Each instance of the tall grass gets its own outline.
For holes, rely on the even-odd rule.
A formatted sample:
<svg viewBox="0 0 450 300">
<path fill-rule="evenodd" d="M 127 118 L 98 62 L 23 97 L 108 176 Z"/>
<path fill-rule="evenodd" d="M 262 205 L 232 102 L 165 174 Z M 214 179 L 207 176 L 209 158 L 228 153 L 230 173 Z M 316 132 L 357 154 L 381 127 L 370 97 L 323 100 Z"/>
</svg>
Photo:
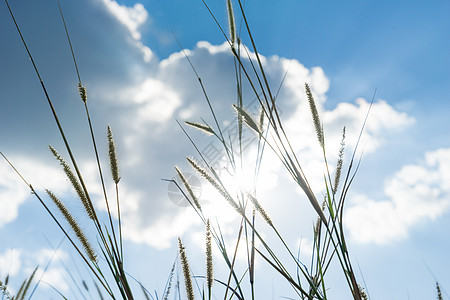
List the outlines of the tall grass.
<svg viewBox="0 0 450 300">
<path fill-rule="evenodd" d="M 163 295 L 163 300 L 182 295 L 173 282 L 179 263 L 181 266 L 187 300 L 198 297 L 204 299 L 220 298 L 229 299 L 255 299 L 257 294 L 255 288 L 255 261 L 260 260 L 286 281 L 300 299 L 328 299 L 328 275 L 331 267 L 337 267 L 353 299 L 359 300 L 368 298 L 355 273 L 346 241 L 343 215 L 347 195 L 359 165 L 355 158 L 356 148 L 349 160 L 347 169 L 343 170 L 345 139 L 345 128 L 342 129 L 342 140 L 334 173 L 331 172 L 325 145 L 327 140 L 311 89 L 305 82 L 305 94 L 309 104 L 311 116 L 324 164 L 323 186 L 325 191 L 324 198 L 319 200 L 309 183 L 302 167 L 305 162 L 294 151 L 289 133 L 285 129 L 277 99 L 278 91 L 270 85 L 241 0 L 237 0 L 233 6 L 232 0 L 226 0 L 228 31 L 220 23 L 203 0 L 204 5 L 228 43 L 235 69 L 236 99 L 230 106 L 237 112 L 238 138 L 235 142 L 227 137 L 214 109 L 214 103 L 193 63 L 186 57 L 197 79 L 214 122 L 210 125 L 203 122 L 185 121 L 187 126 L 213 136 L 223 148 L 230 167 L 227 171 L 235 177 L 247 167 L 254 169 L 253 185 L 236 188 L 227 185 L 219 173 L 203 155 L 183 124 L 178 123 L 197 151 L 200 159 L 186 158 L 189 165 L 234 209 L 240 220 L 235 245 L 227 244 L 218 226 L 209 221 L 210 217 L 203 210 L 200 202 L 180 168 L 174 168 L 181 181 L 180 190 L 205 225 L 205 276 L 198 276 L 192 272 L 182 240 L 178 239 L 179 252 L 178 259 L 172 266 Z M 0 153 L 16 172 L 62 231 L 104 292 L 112 299 L 134 299 L 136 291 L 132 290 L 124 262 L 123 242 L 119 187 L 120 177 L 114 140 L 111 128 L 107 128 L 109 167 L 115 188 L 114 203 L 108 195 L 88 106 L 87 90 L 83 85 L 72 45 L 61 7 L 58 3 L 78 79 L 77 85 L 89 128 L 92 150 L 95 157 L 107 213 L 105 220 L 101 218 L 88 190 L 74 154 L 35 62 L 7 0 L 5 1 L 14 24 L 30 59 L 65 148 L 68 161 L 50 145 L 50 150 L 64 171 L 91 223 L 81 226 L 66 207 L 63 200 L 49 190 L 45 191 L 55 206 L 51 207 L 5 156 Z M 293 182 L 303 191 L 305 197 L 298 201 L 307 200 L 317 215 L 317 220 L 313 229 L 312 257 L 309 263 L 300 260 L 296 254 L 297 250 L 289 247 L 282 232 L 261 204 L 257 182 L 266 151 L 272 151 L 280 161 Z M 226 278 L 220 279 L 214 277 L 212 248 L 214 243 L 229 270 Z M 245 126 L 253 133 L 256 156 L 251 162 L 245 158 L 243 140 Z M 245 86 L 249 88 L 259 104 L 260 113 L 254 116 L 246 109 Z M 237 254 L 240 247 L 247 249 L 247 259 L 242 272 L 237 266 Z M 24 299 L 34 274 L 24 282 L 15 299 Z M 97 245 L 86 237 L 83 226 L 95 228 Z M 8 278 L 0 283 L 0 290 L 7 299 L 14 299 L 7 290 Z M 282 246 L 281 250 L 265 237 L 267 232 L 273 233 Z M 215 285 L 224 286 L 224 295 L 215 295 Z M 264 226 L 257 226 L 255 220 L 258 216 L 265 222 Z M 153 298 L 141 284 L 145 299 Z M 440 286 L 436 284 L 438 296 L 442 300 Z M 117 216 L 112 213 L 111 204 L 116 206 Z M 198 280 L 204 280 L 203 289 L 198 284 Z M 243 40 L 248 41 L 249 48 L 243 45 Z"/>
</svg>

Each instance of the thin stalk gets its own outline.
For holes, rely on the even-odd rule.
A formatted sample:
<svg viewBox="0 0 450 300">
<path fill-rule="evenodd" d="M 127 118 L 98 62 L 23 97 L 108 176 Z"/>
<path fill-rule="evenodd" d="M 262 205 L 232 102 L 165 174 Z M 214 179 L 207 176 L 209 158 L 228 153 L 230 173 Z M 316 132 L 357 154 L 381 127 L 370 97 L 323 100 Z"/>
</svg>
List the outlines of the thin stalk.
<svg viewBox="0 0 450 300">
<path fill-rule="evenodd" d="M 63 233 L 68 239 L 78 253 L 88 266 L 93 273 L 97 278 L 111 297 L 115 299 L 110 288 L 107 285 L 106 281 L 103 281 L 99 274 L 97 273 L 98 269 L 98 264 L 91 264 L 90 260 L 87 259 L 61 224 L 42 199 L 34 189 L 32 185 L 28 183 L 25 179 L 21 174 L 1 151 L 0 154 L 12 168 L 25 184 L 30 188 L 31 192 L 38 200 L 54 221 Z M 95 266 L 95 270 L 93 266 L 93 265 Z"/>
<path fill-rule="evenodd" d="M 78 80 L 78 84 L 80 91 L 84 91 L 84 93 L 81 93 L 87 119 L 89 127 L 91 139 L 93 146 L 94 150 L 100 179 L 103 193 L 106 204 L 111 228 L 115 243 L 115 247 L 118 248 L 115 232 L 113 224 L 105 185 L 101 166 L 97 147 L 92 124 L 86 99 L 87 100 L 84 86 L 82 84 L 81 78 L 75 54 L 72 45 L 70 37 L 61 6 L 59 0 L 57 2 L 60 14 L 64 27 L 67 39 L 72 57 L 76 72 Z M 122 245 L 121 232 L 120 233 L 120 249 L 122 249 Z M 123 260 L 123 254 L 121 250 L 121 260 Z M 120 219 L 120 212 L 119 214 L 119 221 Z M 119 225 L 120 227 L 120 220 Z"/>
</svg>

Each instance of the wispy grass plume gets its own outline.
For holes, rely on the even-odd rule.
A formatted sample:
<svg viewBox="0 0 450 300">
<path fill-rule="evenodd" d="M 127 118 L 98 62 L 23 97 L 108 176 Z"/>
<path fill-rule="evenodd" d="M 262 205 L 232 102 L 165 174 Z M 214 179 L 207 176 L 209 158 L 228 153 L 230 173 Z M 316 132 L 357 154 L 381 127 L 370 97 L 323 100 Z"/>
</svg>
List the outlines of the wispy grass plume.
<svg viewBox="0 0 450 300">
<path fill-rule="evenodd" d="M 207 125 L 195 122 L 187 121 L 185 121 L 185 125 L 186 124 L 197 129 L 198 129 L 203 132 L 209 135 L 214 135 L 215 133 L 211 127 Z"/>
<path fill-rule="evenodd" d="M 234 47 L 236 42 L 236 36 L 237 38 L 236 31 L 236 27 L 235 22 L 234 13 L 232 5 L 231 0 L 227 0 L 227 13 L 228 17 L 229 33 L 230 36 L 229 37 L 232 47 Z"/>
<path fill-rule="evenodd" d="M 266 212 L 260 204 L 256 197 L 255 197 L 249 193 L 247 193 L 247 197 L 250 199 L 253 204 L 255 208 L 260 214 L 269 226 L 274 227 L 272 221 Z"/>
<path fill-rule="evenodd" d="M 259 134 L 261 134 L 260 128 L 257 124 L 253 118 L 246 110 L 241 107 L 237 106 L 238 105 L 232 104 L 233 108 L 235 109 L 239 116 L 243 118 L 246 124 L 256 132 Z"/>
<path fill-rule="evenodd" d="M 438 282 L 436 282 L 436 286 L 437 298 L 439 300 L 443 300 L 443 298 L 440 286 Z"/>
<path fill-rule="evenodd" d="M 28 292 L 32 281 L 38 269 L 38 267 L 36 267 L 32 273 L 29 278 L 24 281 L 16 297 L 13 297 L 13 299 L 20 300 L 24 300 L 26 295 Z"/>
<path fill-rule="evenodd" d="M 75 234 L 82 245 L 87 255 L 92 262 L 97 263 L 97 257 L 91 245 L 81 228 L 64 204 L 60 201 L 58 197 L 48 190 L 46 190 L 48 195 L 55 204 L 72 229 Z"/>
<path fill-rule="evenodd" d="M 189 300 L 194 300 L 194 293 L 192 281 L 189 264 L 188 261 L 185 251 L 185 249 L 182 243 L 181 238 L 178 238 L 179 249 L 180 257 L 181 264 L 185 281 L 185 286 L 188 299 Z"/>
<path fill-rule="evenodd" d="M 337 164 L 336 169 L 334 181 L 333 194 L 336 194 L 339 184 L 341 173 L 342 169 L 344 152 L 345 144 L 345 126 L 342 131 L 342 137 L 339 151 Z"/>
<path fill-rule="evenodd" d="M 163 300 L 168 300 L 171 290 L 172 286 L 172 282 L 175 269 L 176 263 L 176 259 L 172 266 L 169 276 L 168 281 L 167 279 L 166 289 L 164 295 Z"/>
<path fill-rule="evenodd" d="M 223 198 L 229 202 L 232 206 L 239 214 L 243 215 L 244 213 L 243 209 L 239 206 L 227 191 L 212 177 L 208 174 L 208 172 L 201 167 L 193 160 L 189 158 L 187 158 L 187 160 L 194 169 L 204 178 L 221 194 Z"/>
<path fill-rule="evenodd" d="M 318 140 L 322 148 L 324 148 L 324 140 L 323 129 L 320 120 L 316 105 L 311 91 L 309 86 L 306 82 L 305 84 L 305 88 L 313 120 Z"/>
<path fill-rule="evenodd" d="M 194 193 L 189 183 L 182 172 L 180 171 L 178 167 L 175 167 L 176 171 L 178 175 L 182 181 L 184 186 L 188 192 L 191 197 L 196 208 L 200 211 L 202 211 L 201 206 L 197 197 Z"/>
<path fill-rule="evenodd" d="M 118 184 L 120 180 L 118 164 L 115 145 L 111 128 L 109 125 L 107 128 L 108 149 L 108 156 L 109 154 L 111 172 L 113 180 L 116 184 Z"/>
<path fill-rule="evenodd" d="M 206 226 L 206 279 L 208 291 L 208 296 L 210 300 L 212 295 L 213 275 L 213 262 L 212 253 L 211 234 L 211 230 L 210 221 L 208 218 Z"/>
<path fill-rule="evenodd" d="M 0 293 L 4 298 L 5 296 L 7 300 L 9 300 L 13 299 L 13 295 L 12 297 L 11 295 L 7 289 L 7 284 L 6 279 L 4 284 L 1 280 L 0 283 Z M 8 276 L 7 277 L 8 279 Z"/>
<path fill-rule="evenodd" d="M 97 219 L 96 218 L 92 205 L 88 199 L 84 190 L 80 184 L 77 178 L 74 174 L 69 166 L 65 161 L 52 146 L 49 146 L 49 148 L 52 153 L 60 163 L 67 177 L 71 183 L 82 203 L 88 216 L 93 220 Z"/>
<path fill-rule="evenodd" d="M 78 83 L 78 90 L 81 98 L 84 103 L 87 101 L 87 95 L 86 88 L 80 83 Z"/>
</svg>

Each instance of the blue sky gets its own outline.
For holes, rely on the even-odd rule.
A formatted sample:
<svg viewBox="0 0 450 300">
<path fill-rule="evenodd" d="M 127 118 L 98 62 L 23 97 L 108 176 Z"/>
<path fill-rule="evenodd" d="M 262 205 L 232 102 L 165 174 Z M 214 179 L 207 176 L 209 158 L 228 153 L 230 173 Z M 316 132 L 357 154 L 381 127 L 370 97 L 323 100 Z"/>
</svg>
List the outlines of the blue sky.
<svg viewBox="0 0 450 300">
<path fill-rule="evenodd" d="M 350 152 L 367 109 L 367 104 L 376 90 L 375 101 L 362 142 L 364 152 L 360 169 L 347 202 L 346 228 L 353 260 L 358 262 L 372 299 L 422 299 L 434 297 L 434 281 L 439 280 L 447 298 L 450 278 L 447 261 L 450 200 L 450 144 L 449 127 L 450 39 L 450 2 L 443 1 L 418 1 L 247 1 L 246 10 L 260 54 L 264 56 L 270 83 L 277 87 L 286 71 L 287 76 L 279 97 L 284 120 L 315 192 L 322 193 L 322 167 L 303 90 L 303 82 L 309 82 L 317 99 L 330 149 L 330 159 L 335 162 L 341 127 L 347 125 L 347 147 Z M 176 254 L 176 238 L 183 236 L 195 271 L 202 275 L 202 224 L 191 210 L 174 205 L 167 197 L 167 184 L 159 179 L 174 177 L 174 164 L 189 172 L 185 157 L 196 155 L 174 119 L 199 121 L 202 116 L 211 121 L 200 89 L 171 32 L 176 35 L 203 78 L 221 120 L 233 121 L 231 106 L 234 93 L 232 60 L 221 33 L 200 1 L 147 1 L 82 0 L 61 2 L 79 63 L 82 80 L 86 85 L 97 138 L 106 165 L 106 127 L 109 123 L 114 131 L 121 163 L 124 224 L 129 271 L 150 290 L 162 290 Z M 2 91 L 0 117 L 0 149 L 19 167 L 30 182 L 40 191 L 50 187 L 69 201 L 75 197 L 47 148 L 50 143 L 62 152 L 62 145 L 39 85 L 4 3 L 0 7 L 0 85 Z M 11 1 L 10 2 L 80 161 L 93 194 L 101 198 L 81 103 L 76 92 L 76 77 L 56 4 L 52 1 Z M 0 279 L 9 272 L 18 283 L 38 264 L 44 267 L 52 253 L 50 244 L 55 245 L 63 238 L 48 216 L 6 164 L 0 163 L 0 202 L 4 212 L 0 217 Z M 261 175 L 261 201 L 293 248 L 310 243 L 314 213 L 269 153 Z M 70 266 L 76 264 L 67 245 L 60 248 L 60 257 L 51 264 L 44 280 L 66 293 L 70 299 L 80 297 L 65 281 L 66 273 L 60 262 Z M 294 296 L 261 261 L 257 281 L 261 299 L 270 294 L 275 299 Z M 227 207 L 210 200 L 204 185 L 204 202 L 213 212 L 221 212 L 219 219 L 229 241 L 234 241 L 236 216 L 227 213 Z M 331 272 L 328 284 L 336 300 L 348 297 L 337 272 Z M 226 28 L 225 0 L 207 4 Z M 44 283 L 34 296 L 38 299 L 59 298 Z M 192 133 L 202 147 L 208 146 L 212 139 Z M 226 277 L 225 270 L 217 257 L 217 277 Z"/>
</svg>

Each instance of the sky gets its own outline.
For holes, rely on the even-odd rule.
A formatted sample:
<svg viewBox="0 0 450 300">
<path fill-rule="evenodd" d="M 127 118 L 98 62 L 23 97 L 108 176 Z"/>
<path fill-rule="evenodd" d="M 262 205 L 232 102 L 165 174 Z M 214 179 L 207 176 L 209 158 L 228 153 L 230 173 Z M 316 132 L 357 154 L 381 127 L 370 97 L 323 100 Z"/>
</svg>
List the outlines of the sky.
<svg viewBox="0 0 450 300">
<path fill-rule="evenodd" d="M 450 141 L 449 128 L 450 40 L 450 1 L 285 1 L 246 1 L 245 10 L 271 86 L 277 90 L 283 80 L 277 100 L 286 129 L 315 194 L 323 195 L 323 162 L 316 138 L 304 90 L 305 81 L 311 86 L 323 124 L 330 164 L 337 160 L 342 127 L 347 126 L 344 169 L 348 164 L 372 96 L 374 101 L 357 154 L 361 164 L 346 203 L 345 228 L 352 259 L 371 299 L 429 299 L 435 297 L 435 282 L 439 280 L 445 297 L 450 298 L 448 252 L 450 248 Z M 202 79 L 220 121 L 225 127 L 236 119 L 230 105 L 236 101 L 233 58 L 222 34 L 201 1 L 166 1 L 62 0 L 61 4 L 72 40 L 82 80 L 88 91 L 88 103 L 103 164 L 107 168 L 106 126 L 111 124 L 117 146 L 121 175 L 120 190 L 121 194 L 127 270 L 150 290 L 161 294 L 177 252 L 177 237 L 182 237 L 195 274 L 203 275 L 203 225 L 191 208 L 181 205 L 164 180 L 175 177 L 175 164 L 185 172 L 194 174 L 184 158 L 199 156 L 175 121 L 213 121 L 196 77 L 174 37 L 178 39 Z M 0 89 L 0 149 L 42 195 L 47 187 L 62 196 L 81 219 L 84 215 L 61 169 L 47 148 L 50 144 L 67 157 L 38 81 L 3 1 L 0 5 Z M 0 280 L 10 273 L 12 287 L 18 289 L 21 282 L 38 264 L 42 268 L 51 261 L 33 298 L 40 299 L 61 299 L 51 286 L 73 299 L 84 299 L 69 280 L 67 269 L 84 280 L 86 271 L 49 216 L 5 161 L 0 161 Z M 77 79 L 56 1 L 10 0 L 10 4 L 60 117 L 94 198 L 102 210 L 101 192 L 82 104 L 77 93 Z M 312 240 L 312 225 L 316 218 L 306 199 L 270 151 L 266 151 L 260 174 L 257 192 L 264 207 L 293 249 L 301 246 L 306 260 Z M 201 182 L 201 198 L 206 209 L 221 227 L 227 242 L 235 242 L 239 220 L 227 203 L 212 193 L 207 183 Z M 260 260 L 256 270 L 257 299 L 296 297 L 289 287 Z M 335 265 L 327 279 L 331 299 L 347 299 L 349 294 Z M 203 153 L 219 145 L 213 138 L 187 128 Z M 227 29 L 226 1 L 206 1 L 222 26 Z M 216 252 L 215 275 L 222 280 L 228 275 Z M 255 145 L 251 143 L 244 155 L 250 162 L 254 157 Z M 254 107 L 253 97 L 247 88 L 244 101 L 250 108 Z M 243 36 L 244 45 L 249 46 L 248 39 Z M 61 249 L 53 250 L 62 241 Z M 238 258 L 244 263 L 242 252 Z M 108 189 L 113 192 L 112 181 Z"/>
</svg>

